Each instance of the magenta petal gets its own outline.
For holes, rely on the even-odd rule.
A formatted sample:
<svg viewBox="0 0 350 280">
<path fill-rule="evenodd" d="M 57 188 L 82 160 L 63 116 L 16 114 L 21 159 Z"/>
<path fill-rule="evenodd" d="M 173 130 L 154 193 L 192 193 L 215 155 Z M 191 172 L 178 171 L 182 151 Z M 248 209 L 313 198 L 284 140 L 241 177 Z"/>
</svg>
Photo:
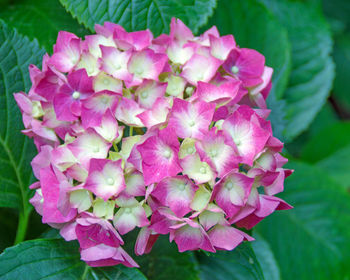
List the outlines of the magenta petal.
<svg viewBox="0 0 350 280">
<path fill-rule="evenodd" d="M 176 175 L 181 172 L 181 168 L 179 162 L 178 155 L 179 147 L 179 143 L 176 136 L 172 130 L 168 129 L 164 129 L 163 131 L 158 131 L 158 136 L 152 136 L 148 138 L 145 142 L 137 146 L 137 150 L 140 152 L 142 159 L 142 168 L 144 175 L 146 185 L 161 181 L 163 178 Z"/>
<path fill-rule="evenodd" d="M 88 177 L 84 186 L 85 189 L 92 191 L 95 195 L 107 200 L 112 196 L 116 196 L 126 188 L 124 180 L 123 171 L 121 165 L 121 160 L 117 161 L 113 161 L 105 159 L 91 159 L 90 164 Z"/>
<path fill-rule="evenodd" d="M 236 247 L 244 240 L 244 236 L 241 231 L 238 230 L 230 226 L 226 226 L 216 225 L 215 227 L 208 232 L 209 237 L 213 245 L 216 249 L 223 250 L 232 250 Z"/>
<path fill-rule="evenodd" d="M 152 196 L 155 196 L 163 205 L 168 206 L 178 217 L 182 217 L 186 214 L 191 211 L 190 205 L 193 199 L 195 192 L 198 187 L 193 184 L 186 176 L 176 176 L 171 178 L 167 178 L 158 183 L 155 189 L 152 193 Z"/>
<path fill-rule="evenodd" d="M 157 240 L 159 235 L 157 234 L 152 234 L 152 230 L 147 227 L 145 227 L 141 229 L 137 237 L 137 239 L 135 245 L 135 251 L 136 255 L 142 255 L 146 253 L 146 254 L 150 252 L 154 244 Z"/>
<path fill-rule="evenodd" d="M 185 252 L 183 251 L 193 250 L 204 249 L 211 252 L 215 252 L 215 250 L 212 245 L 207 235 L 203 229 L 202 231 L 200 227 L 196 228 L 192 227 L 188 225 L 185 225 L 175 231 L 174 240 L 178 246 L 179 252 Z"/>
<path fill-rule="evenodd" d="M 234 216 L 246 203 L 250 194 L 252 186 L 254 179 L 250 178 L 243 174 L 235 172 L 232 172 L 228 174 L 215 185 L 212 196 L 220 207 L 224 210 L 226 214 L 230 217 Z"/>
<path fill-rule="evenodd" d="M 41 185 L 42 195 L 44 200 L 43 205 L 43 223 L 61 223 L 71 221 L 76 215 L 76 209 L 70 208 L 72 209 L 67 209 L 67 214 L 64 216 L 58 208 L 60 201 L 60 182 L 58 178 L 51 167 L 46 167 L 40 170 Z"/>
</svg>

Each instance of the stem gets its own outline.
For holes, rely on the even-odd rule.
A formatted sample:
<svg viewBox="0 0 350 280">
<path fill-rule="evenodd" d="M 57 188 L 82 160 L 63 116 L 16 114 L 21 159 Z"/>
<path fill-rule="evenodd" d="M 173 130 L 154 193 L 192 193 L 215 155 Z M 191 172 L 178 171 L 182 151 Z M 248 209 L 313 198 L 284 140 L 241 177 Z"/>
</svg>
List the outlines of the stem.
<svg viewBox="0 0 350 280">
<path fill-rule="evenodd" d="M 17 244 L 21 242 L 25 239 L 27 229 L 30 215 L 30 211 L 24 211 L 19 214 L 19 220 L 16 235 L 15 239 L 14 244 Z"/>
<path fill-rule="evenodd" d="M 86 279 L 87 273 L 89 272 L 90 268 L 88 265 L 86 265 L 81 279 L 84 280 L 82 279 Z"/>
<path fill-rule="evenodd" d="M 118 148 L 115 142 L 112 143 L 112 144 L 115 151 L 116 152 L 118 152 Z"/>
<path fill-rule="evenodd" d="M 129 136 L 133 136 L 133 128 L 131 125 L 129 128 Z"/>
<path fill-rule="evenodd" d="M 210 127 L 209 125 L 209 130 L 214 126 L 215 122 L 211 122 Z"/>
</svg>

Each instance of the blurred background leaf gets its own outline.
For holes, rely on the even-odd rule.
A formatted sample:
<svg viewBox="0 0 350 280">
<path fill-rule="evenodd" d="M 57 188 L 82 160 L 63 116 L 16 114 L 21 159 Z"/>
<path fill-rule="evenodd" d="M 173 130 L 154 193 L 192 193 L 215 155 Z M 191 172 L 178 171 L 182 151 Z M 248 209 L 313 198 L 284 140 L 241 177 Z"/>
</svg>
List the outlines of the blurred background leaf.
<svg viewBox="0 0 350 280">
<path fill-rule="evenodd" d="M 62 239 L 38 239 L 21 243 L 13 247 L 8 248 L 0 256 L 0 278 L 4 280 L 23 279 L 31 280 L 44 279 L 55 279 L 60 280 L 64 279 L 105 280 L 109 279 L 118 280 L 147 280 L 141 272 L 134 268 L 128 268 L 121 265 L 104 268 L 92 268 L 86 265 L 85 262 L 81 261 L 77 242 L 67 242 Z"/>
<path fill-rule="evenodd" d="M 143 30 L 147 28 L 151 30 L 155 36 L 169 32 L 169 25 L 172 17 L 179 18 L 187 24 L 193 32 L 197 32 L 199 27 L 203 25 L 207 22 L 207 18 L 212 14 L 216 4 L 216 0 L 194 0 L 190 1 L 164 0 L 103 0 L 99 1 L 91 0 L 59 0 L 72 15 L 93 32 L 95 23 L 103 24 L 106 21 L 117 23 L 121 25 L 129 31 Z"/>
<path fill-rule="evenodd" d="M 33 141 L 21 133 L 23 127 L 22 120 L 22 116 L 12 94 L 23 90 L 28 91 L 31 85 L 27 68 L 28 69 L 29 64 L 39 64 L 43 56 L 44 52 L 38 45 L 37 41 L 30 41 L 7 26 L 4 22 L 0 20 L 0 71 L 1 75 L 0 84 L 0 117 L 2 124 L 0 127 L 0 207 L 7 207 L 18 208 L 20 212 L 19 217 L 19 224 L 16 242 L 23 240 L 26 230 L 27 224 L 32 207 L 29 201 L 32 192 L 28 188 L 33 179 L 33 175 L 30 163 L 36 152 Z"/>
<path fill-rule="evenodd" d="M 169 236 L 160 236 L 154 246 L 150 254 L 148 254 L 138 257 L 133 254 L 133 247 L 130 247 L 128 253 L 132 254 L 134 259 L 140 264 L 140 270 L 146 275 L 148 279 L 157 280 L 166 280 L 170 278 L 173 280 L 199 280 L 199 270 L 193 252 L 179 253 L 175 242 L 169 243 Z M 129 245 L 134 244 L 135 236 L 130 240 Z"/>
<path fill-rule="evenodd" d="M 285 192 L 280 195 L 294 206 L 294 210 L 275 213 L 262 222 L 254 234 L 257 241 L 242 245 L 232 252 L 220 252 L 214 255 L 206 255 L 202 253 L 178 253 L 175 243 L 168 245 L 167 236 L 160 239 L 151 254 L 137 258 L 142 270 L 150 279 L 159 280 L 171 278 L 176 280 L 199 279 L 284 279 L 339 279 L 343 280 L 350 276 L 350 220 L 350 125 L 345 120 L 350 118 L 350 16 L 350 1 L 346 0 L 219 0 L 214 14 L 206 26 L 207 19 L 214 12 L 216 0 L 134 0 L 130 1 L 122 0 L 0 0 L 0 16 L 9 26 L 0 21 L 0 120 L 6 125 L 0 127 L 0 207 L 13 207 L 0 209 L 0 251 L 14 242 L 16 233 L 17 219 L 28 221 L 31 208 L 28 200 L 31 195 L 27 188 L 31 179 L 30 161 L 35 151 L 31 140 L 24 137 L 20 132 L 22 128 L 21 116 L 11 93 L 29 89 L 30 84 L 27 69 L 29 63 L 39 64 L 44 51 L 40 45 L 50 52 L 59 30 L 67 30 L 82 36 L 94 30 L 94 23 L 102 23 L 107 20 L 122 24 L 129 31 L 150 28 L 156 35 L 168 32 L 171 16 L 180 17 L 195 33 L 203 25 L 202 31 L 216 24 L 221 34 L 233 34 L 239 46 L 257 49 L 265 55 L 267 65 L 274 68 L 273 87 L 267 102 L 272 111 L 270 117 L 275 135 L 290 142 L 285 146 L 288 154 L 306 162 L 294 161 L 288 166 L 295 169 L 294 175 L 287 179 Z M 40 239 L 9 248 L 0 256 L 0 279 L 20 279 L 26 273 L 30 279 L 46 278 L 52 279 L 146 279 L 139 272 L 120 267 L 101 269 L 90 269 L 80 261 L 76 243 L 53 239 L 49 240 Z M 42 224 L 40 216 L 34 213 L 30 218 L 30 226 L 26 238 L 36 238 L 49 227 Z M 58 236 L 56 230 L 44 232 L 45 238 Z M 334 75 L 334 68 L 331 53 L 336 64 L 336 74 L 332 93 L 331 88 Z M 16 27 L 18 32 L 13 30 L 7 26 Z M 332 53 L 333 39 L 335 45 Z"/>
<path fill-rule="evenodd" d="M 256 257 L 262 269 L 263 275 L 264 275 L 264 279 L 269 280 L 279 280 L 281 279 L 279 267 L 273 252 L 270 246 L 266 240 L 259 234 L 255 232 L 254 232 L 253 236 L 255 239 L 255 241 L 251 243 L 252 248 L 254 251 Z"/>
<path fill-rule="evenodd" d="M 346 275 L 350 275 L 350 269 L 349 265 L 350 259 L 350 195 L 335 181 L 317 166 L 295 161 L 291 161 L 287 166 L 297 171 L 286 180 L 285 190 L 280 196 L 295 207 L 291 210 L 276 212 L 257 226 L 257 231 L 270 245 L 280 268 L 282 279 L 286 280 L 293 279 L 307 280 L 312 279 L 320 280 L 325 279 L 344 280 Z"/>
<path fill-rule="evenodd" d="M 334 83 L 333 94 L 335 105 L 341 116 L 341 117 L 345 118 L 350 119 L 350 71 L 350 32 L 338 36 L 335 40 L 334 58 L 336 65 L 336 77 Z"/>
<path fill-rule="evenodd" d="M 52 53 L 52 48 L 56 41 L 57 35 L 60 30 L 63 30 L 75 33 L 78 37 L 85 35 L 89 32 L 72 17 L 62 6 L 58 0 L 16 0 L 16 1 L 6 6 L 0 3 L 0 17 L 9 25 L 13 26 L 21 33 L 32 39 L 36 38 L 41 46 L 45 48 L 47 52 Z"/>
<path fill-rule="evenodd" d="M 201 275 L 200 273 L 201 280 L 224 280 L 228 279 L 237 280 L 266 280 L 262 271 L 262 269 L 249 243 L 243 243 L 232 251 L 219 251 L 214 254 L 207 256 L 203 253 L 199 254 L 197 258 L 199 263 L 200 269 Z"/>
<path fill-rule="evenodd" d="M 321 10 L 316 6 L 306 2 L 305 3 L 285 0 L 262 0 L 265 4 L 274 14 L 279 20 L 283 26 L 287 29 L 292 48 L 292 69 L 288 87 L 283 96 L 287 104 L 286 111 L 287 125 L 284 131 L 284 135 L 289 142 L 305 130 L 306 130 L 322 107 L 325 103 L 331 88 L 334 76 L 334 65 L 330 55 L 332 50 L 332 40 L 328 25 L 322 14 Z"/>
<path fill-rule="evenodd" d="M 302 149 L 301 158 L 306 161 L 315 163 L 320 167 L 344 188 L 350 188 L 350 122 L 337 122 L 322 129 L 312 138 L 309 141 Z"/>
</svg>

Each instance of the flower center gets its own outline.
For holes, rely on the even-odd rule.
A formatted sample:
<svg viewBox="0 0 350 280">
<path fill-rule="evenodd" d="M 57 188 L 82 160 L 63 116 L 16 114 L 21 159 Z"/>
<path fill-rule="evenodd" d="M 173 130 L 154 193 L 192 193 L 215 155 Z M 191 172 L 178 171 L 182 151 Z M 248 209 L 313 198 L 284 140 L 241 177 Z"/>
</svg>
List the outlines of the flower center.
<svg viewBox="0 0 350 280">
<path fill-rule="evenodd" d="M 113 185 L 114 183 L 114 179 L 110 177 L 108 178 L 107 179 L 107 184 L 109 185 Z"/>
<path fill-rule="evenodd" d="M 132 212 L 131 208 L 127 207 L 126 209 L 125 207 L 125 213 L 130 214 Z"/>
<path fill-rule="evenodd" d="M 233 187 L 233 183 L 230 181 L 226 183 L 225 186 L 228 190 L 231 190 Z"/>
<path fill-rule="evenodd" d="M 237 66 L 233 66 L 231 69 L 231 70 L 233 74 L 237 74 L 239 72 L 239 68 Z"/>
<path fill-rule="evenodd" d="M 135 72 L 135 74 L 139 75 L 143 74 L 143 69 L 136 69 Z"/>
<path fill-rule="evenodd" d="M 187 147 L 187 152 L 188 154 L 192 154 L 194 152 L 194 148 L 193 147 L 189 147 L 188 149 Z"/>
<path fill-rule="evenodd" d="M 236 145 L 237 146 L 241 145 L 241 140 L 239 139 L 235 140 L 234 138 L 234 141 Z"/>
<path fill-rule="evenodd" d="M 73 98 L 75 99 L 79 99 L 80 97 L 80 93 L 78 91 L 74 91 L 72 95 Z"/>
<path fill-rule="evenodd" d="M 206 174 L 206 170 L 207 172 L 206 167 L 201 167 L 200 170 L 201 175 L 202 174 Z"/>
<path fill-rule="evenodd" d="M 216 157 L 218 153 L 216 149 L 214 149 L 209 152 L 209 153 L 211 157 Z"/>
<path fill-rule="evenodd" d="M 168 149 L 166 149 L 163 153 L 163 155 L 164 157 L 169 159 L 171 156 L 171 151 Z"/>
<path fill-rule="evenodd" d="M 106 105 L 109 103 L 109 98 L 107 96 L 103 96 L 101 99 L 101 102 Z"/>
<path fill-rule="evenodd" d="M 143 91 L 141 94 L 141 96 L 144 100 L 145 99 L 148 97 L 148 92 L 147 91 Z"/>
<path fill-rule="evenodd" d="M 93 150 L 94 154 L 95 153 L 99 152 L 99 147 L 94 147 Z"/>
<path fill-rule="evenodd" d="M 204 77 L 205 76 L 201 73 L 198 73 L 197 78 L 199 81 L 202 81 Z"/>
<path fill-rule="evenodd" d="M 185 190 L 185 186 L 187 186 L 183 183 L 182 182 L 179 186 L 179 190 L 181 191 Z"/>
<path fill-rule="evenodd" d="M 105 85 L 109 85 L 110 83 L 109 79 L 105 78 L 103 80 L 103 84 Z"/>
<path fill-rule="evenodd" d="M 191 128 L 192 127 L 195 125 L 195 121 L 191 120 L 188 122 L 188 124 Z"/>
</svg>

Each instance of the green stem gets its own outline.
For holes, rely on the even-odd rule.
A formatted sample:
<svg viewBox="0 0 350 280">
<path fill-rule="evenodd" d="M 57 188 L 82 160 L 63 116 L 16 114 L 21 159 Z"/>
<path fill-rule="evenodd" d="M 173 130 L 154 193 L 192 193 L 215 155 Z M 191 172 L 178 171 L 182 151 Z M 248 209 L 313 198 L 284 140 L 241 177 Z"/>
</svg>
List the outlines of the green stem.
<svg viewBox="0 0 350 280">
<path fill-rule="evenodd" d="M 23 241 L 24 241 L 26 235 L 30 214 L 31 211 L 22 212 L 21 210 L 21 212 L 19 215 L 19 219 L 16 236 L 14 243 L 15 244 L 17 244 Z"/>
<path fill-rule="evenodd" d="M 112 144 L 115 151 L 116 152 L 118 152 L 118 148 L 116 143 L 114 141 Z"/>
<path fill-rule="evenodd" d="M 86 265 L 81 279 L 84 280 L 85 280 L 88 272 L 89 272 L 90 268 L 88 265 Z"/>
<path fill-rule="evenodd" d="M 129 128 L 129 136 L 133 136 L 133 128 L 131 125 Z"/>
</svg>

